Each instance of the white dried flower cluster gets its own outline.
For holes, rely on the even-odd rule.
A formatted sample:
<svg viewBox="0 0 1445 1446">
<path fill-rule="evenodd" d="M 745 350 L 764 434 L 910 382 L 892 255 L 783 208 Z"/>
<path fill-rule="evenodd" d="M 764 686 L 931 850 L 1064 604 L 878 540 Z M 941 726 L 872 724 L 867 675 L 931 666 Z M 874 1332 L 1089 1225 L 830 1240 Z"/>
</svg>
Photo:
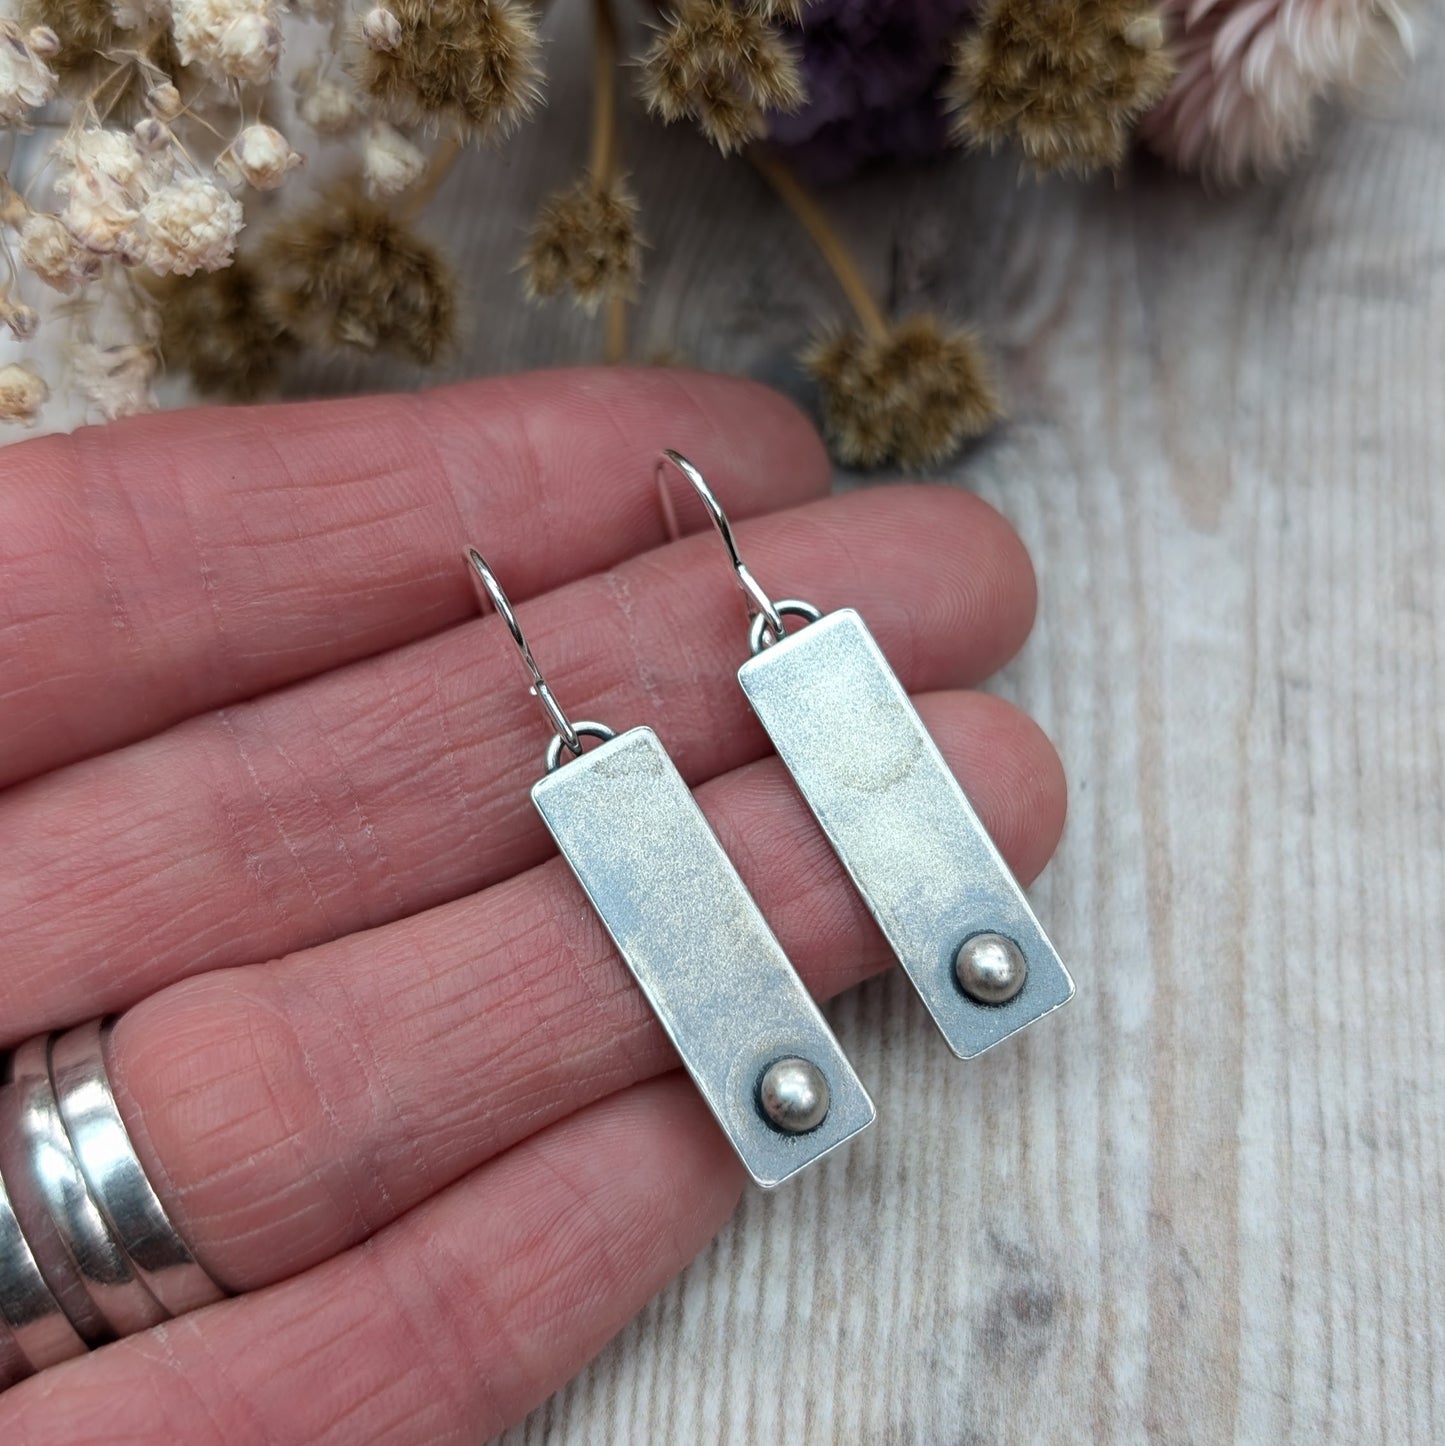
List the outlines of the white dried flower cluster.
<svg viewBox="0 0 1445 1446">
<path fill-rule="evenodd" d="M 41 27 L 25 34 L 12 22 L 0 22 L 0 125 L 12 127 L 23 124 L 32 111 L 47 103 L 56 93 L 56 76 L 46 63 L 46 57 L 54 55 L 60 46 L 54 31 Z"/>
<path fill-rule="evenodd" d="M 114 256 L 127 265 L 144 265 L 158 274 L 188 275 L 229 265 L 243 220 L 242 205 L 210 177 L 187 171 L 167 134 L 142 121 L 137 134 L 96 127 L 78 130 L 56 145 L 54 155 L 61 166 L 53 187 L 67 201 L 58 219 L 80 250 L 97 257 Z M 23 256 L 26 226 L 35 229 L 33 247 L 39 260 L 42 246 L 49 248 L 42 265 L 32 263 L 38 275 L 61 290 L 66 272 L 60 263 L 60 242 L 52 227 L 41 228 L 33 217 L 22 226 Z"/>
<path fill-rule="evenodd" d="M 31 0 L 33 14 L 55 17 L 55 29 L 0 18 L 0 134 L 52 126 L 53 143 L 35 139 L 23 194 L 0 172 L 0 338 L 23 343 L 63 317 L 65 345 L 54 347 L 53 389 L 30 362 L 0 365 L 0 423 L 32 424 L 52 393 L 83 402 L 87 415 L 112 419 L 151 407 L 166 317 L 156 278 L 185 278 L 230 267 L 256 193 L 282 187 L 314 147 L 346 148 L 319 169 L 355 179 L 357 205 L 396 198 L 420 183 L 428 157 L 398 122 L 386 123 L 373 91 L 352 62 L 356 55 L 403 46 L 407 36 L 396 11 L 363 0 L 165 0 L 88 0 L 83 18 L 57 1 Z M 285 353 L 270 322 L 247 314 L 262 292 L 258 281 L 240 276 L 208 294 L 197 281 L 193 306 L 215 306 L 219 325 L 232 327 L 247 346 L 253 336 Z M 307 34 L 308 63 L 278 75 L 289 37 L 318 20 L 331 25 L 331 48 Z M 276 104 L 281 83 L 292 92 L 294 108 Z M 166 355 L 184 352 L 184 344 L 166 333 Z M 427 280 L 426 261 L 405 258 Z M 483 13 L 475 24 L 488 35 L 492 22 Z M 275 226 L 285 228 L 289 214 L 277 208 Z"/>
<path fill-rule="evenodd" d="M 227 77 L 252 85 L 264 84 L 271 76 L 282 53 L 282 28 L 268 0 L 170 0 L 172 30 L 181 62 L 185 65 L 197 65 L 214 77 Z"/>
<path fill-rule="evenodd" d="M 368 131 L 363 148 L 363 181 L 368 194 L 376 198 L 392 197 L 408 189 L 419 180 L 426 168 L 426 157 L 420 149 L 393 127 L 384 123 L 375 123 Z"/>
</svg>

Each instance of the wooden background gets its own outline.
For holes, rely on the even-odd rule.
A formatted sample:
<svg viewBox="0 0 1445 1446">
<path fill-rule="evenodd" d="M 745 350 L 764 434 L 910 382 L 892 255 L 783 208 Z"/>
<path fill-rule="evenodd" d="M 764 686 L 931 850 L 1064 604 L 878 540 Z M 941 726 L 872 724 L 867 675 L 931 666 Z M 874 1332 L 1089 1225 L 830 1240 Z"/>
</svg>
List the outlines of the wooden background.
<svg viewBox="0 0 1445 1446">
<path fill-rule="evenodd" d="M 997 686 L 1036 714 L 1059 745 L 1072 783 L 1072 814 L 1059 856 L 1033 896 L 1079 984 L 1070 1009 L 971 1066 L 954 1062 L 899 977 L 860 991 L 833 1014 L 882 1112 L 869 1138 L 772 1199 L 753 1194 L 717 1244 L 580 1377 L 506 1439 L 514 1443 L 1194 1441 L 1427 1442 L 1445 1440 L 1445 671 L 1445 69 L 1436 50 L 1395 93 L 1328 125 L 1313 158 L 1282 183 L 1219 196 L 1143 163 L 1118 183 L 1020 185 L 1012 161 L 962 161 L 853 184 L 830 201 L 893 307 L 936 306 L 988 328 L 1008 383 L 1013 421 L 952 473 L 1012 517 L 1034 551 L 1043 593 L 1037 635 Z M 812 401 L 789 360 L 796 341 L 840 305 L 825 271 L 746 167 L 632 117 L 624 140 L 654 243 L 636 348 L 762 376 Z M 525 308 L 507 270 L 536 199 L 582 164 L 587 80 L 575 43 L 554 46 L 550 111 L 504 152 L 467 158 L 432 208 L 473 294 L 474 328 L 450 375 L 592 358 L 599 330 L 567 310 Z M 355 362 L 298 375 L 299 392 L 421 382 L 405 370 Z"/>
</svg>

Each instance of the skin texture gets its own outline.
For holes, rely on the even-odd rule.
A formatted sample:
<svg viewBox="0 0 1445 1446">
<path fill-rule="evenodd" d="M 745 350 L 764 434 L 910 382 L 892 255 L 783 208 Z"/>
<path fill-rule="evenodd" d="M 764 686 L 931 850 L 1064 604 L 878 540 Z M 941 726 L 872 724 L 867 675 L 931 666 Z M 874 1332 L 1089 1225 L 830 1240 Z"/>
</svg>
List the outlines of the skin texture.
<svg viewBox="0 0 1445 1446">
<path fill-rule="evenodd" d="M 560 701 L 575 716 L 657 728 L 807 984 L 824 998 L 891 964 L 887 949 L 748 712 L 733 673 L 747 650 L 742 609 L 715 536 L 666 541 L 651 466 L 660 446 L 676 446 L 705 469 L 764 588 L 863 611 L 1014 870 L 1027 882 L 1047 862 L 1062 828 L 1065 786 L 1054 750 L 1026 716 L 972 688 L 1018 651 L 1034 617 L 1034 579 L 1021 543 L 995 511 L 958 490 L 902 485 L 828 499 L 828 462 L 808 423 L 785 401 L 747 382 L 692 374 L 611 370 L 526 375 L 410 397 L 163 415 L 0 452 L 0 1018 L 0 1044 L 122 1008 L 110 1066 L 123 1113 L 168 1209 L 214 1275 L 243 1295 L 30 1380 L 0 1397 L 4 1442 L 409 1442 L 486 1439 L 565 1382 L 713 1237 L 739 1197 L 741 1172 L 528 802 L 548 737 L 498 618 L 478 616 L 459 551 L 474 540 L 499 572 Z"/>
</svg>

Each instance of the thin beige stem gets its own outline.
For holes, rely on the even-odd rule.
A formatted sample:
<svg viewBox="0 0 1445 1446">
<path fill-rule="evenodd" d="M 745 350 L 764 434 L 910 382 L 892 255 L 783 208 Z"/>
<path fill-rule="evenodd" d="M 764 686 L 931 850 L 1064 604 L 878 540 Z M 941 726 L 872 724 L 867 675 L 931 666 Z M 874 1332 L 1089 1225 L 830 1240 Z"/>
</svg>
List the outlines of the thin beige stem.
<svg viewBox="0 0 1445 1446">
<path fill-rule="evenodd" d="M 615 179 L 617 164 L 616 94 L 617 88 L 618 30 L 611 0 L 593 0 L 594 21 L 592 146 L 589 167 L 594 183 L 605 187 Z"/>
<path fill-rule="evenodd" d="M 810 236 L 856 313 L 865 330 L 877 339 L 885 337 L 889 330 L 887 321 L 852 254 L 820 206 L 798 179 L 790 167 L 774 154 L 755 145 L 748 150 L 749 159 Z"/>
<path fill-rule="evenodd" d="M 403 210 L 404 218 L 413 219 L 430 201 L 450 173 L 462 149 L 460 142 L 454 138 L 447 138 L 438 142 L 429 159 L 426 170 L 421 179 L 407 198 Z"/>
<path fill-rule="evenodd" d="M 606 364 L 619 364 L 627 360 L 628 338 L 627 300 L 619 294 L 608 298 L 605 315 L 604 360 Z"/>
</svg>

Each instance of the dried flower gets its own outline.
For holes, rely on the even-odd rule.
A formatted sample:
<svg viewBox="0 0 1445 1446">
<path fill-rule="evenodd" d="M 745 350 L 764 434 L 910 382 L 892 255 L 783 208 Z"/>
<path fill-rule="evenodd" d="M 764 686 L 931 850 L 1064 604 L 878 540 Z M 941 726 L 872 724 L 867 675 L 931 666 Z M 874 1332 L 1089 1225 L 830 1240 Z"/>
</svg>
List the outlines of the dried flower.
<svg viewBox="0 0 1445 1446">
<path fill-rule="evenodd" d="M 40 409 L 48 399 L 49 389 L 37 369 L 31 363 L 10 363 L 0 367 L 0 422 L 8 422 L 31 426 L 35 424 Z"/>
<path fill-rule="evenodd" d="M 377 199 L 397 195 L 414 185 L 426 170 L 426 157 L 420 149 L 394 128 L 384 123 L 374 123 L 368 130 L 362 151 L 362 177 L 367 194 Z"/>
<path fill-rule="evenodd" d="M 325 199 L 315 210 L 270 233 L 258 261 L 267 282 L 267 304 L 273 316 L 290 331 L 317 344 L 399 352 L 422 364 L 431 363 L 452 338 L 457 313 L 453 275 L 433 247 L 382 206 L 354 195 L 338 194 Z"/>
<path fill-rule="evenodd" d="M 58 291 L 68 294 L 99 274 L 101 258 L 83 251 L 65 224 L 56 216 L 44 213 L 26 215 L 19 227 L 19 255 L 23 264 L 41 280 Z"/>
<path fill-rule="evenodd" d="M 1235 0 L 1164 0 L 1165 15 L 1171 20 L 1179 73 L 1166 98 L 1146 117 L 1140 130 L 1151 147 L 1176 165 L 1226 180 L 1279 169 L 1307 144 L 1313 129 L 1316 104 L 1341 90 L 1351 90 L 1397 67 L 1400 57 L 1413 54 L 1413 30 L 1405 10 L 1393 0 L 1267 0 L 1246 4 Z"/>
<path fill-rule="evenodd" d="M 909 317 L 881 337 L 848 330 L 823 339 L 805 351 L 802 361 L 821 386 L 825 426 L 839 459 L 851 466 L 872 467 L 890 460 L 910 470 L 943 461 L 967 439 L 984 433 L 1001 414 L 988 365 L 972 332 L 947 329 L 930 314 Z"/>
<path fill-rule="evenodd" d="M 281 361 L 295 348 L 295 340 L 267 309 L 257 273 L 247 261 L 239 259 L 231 267 L 182 279 L 166 279 L 153 288 L 160 303 L 160 350 L 167 368 L 185 370 L 199 393 L 237 400 L 252 400 L 276 391 Z"/>
<path fill-rule="evenodd" d="M 71 379 L 93 409 L 107 421 L 154 410 L 157 404 L 150 388 L 158 368 L 154 347 L 135 343 L 106 347 L 81 342 L 68 349 Z"/>
<path fill-rule="evenodd" d="M 198 176 L 183 176 L 156 190 L 147 201 L 140 216 L 140 260 L 158 274 L 191 275 L 198 270 L 214 270 L 230 264 L 243 219 L 242 205 L 212 180 Z"/>
<path fill-rule="evenodd" d="M 534 298 L 550 298 L 568 287 L 579 305 L 590 312 L 609 298 L 633 299 L 640 274 L 641 244 L 637 228 L 638 202 L 621 180 L 604 186 L 589 177 L 550 197 L 544 204 L 533 227 L 522 261 L 527 292 Z"/>
<path fill-rule="evenodd" d="M 338 136 L 346 134 L 357 125 L 361 114 L 354 91 L 348 86 L 334 80 L 321 78 L 315 65 L 302 70 L 296 77 L 295 88 L 299 98 L 298 113 L 301 119 L 319 135 Z"/>
<path fill-rule="evenodd" d="M 1017 138 L 1029 163 L 1040 171 L 1073 170 L 1084 172 L 1122 162 L 1134 121 L 1165 94 L 1174 69 L 1163 47 L 1164 31 L 1157 10 L 1146 0 L 990 0 L 979 29 L 959 41 L 947 97 L 957 113 L 956 134 L 961 141 L 996 146 Z"/>
<path fill-rule="evenodd" d="M 153 116 L 164 122 L 173 121 L 182 113 L 183 103 L 179 90 L 173 83 L 164 82 L 148 89 L 144 97 L 146 106 Z"/>
<path fill-rule="evenodd" d="M 263 84 L 269 79 L 281 54 L 282 32 L 271 10 L 269 0 L 171 0 L 172 29 L 181 64 L 200 66 L 217 79 L 229 77 L 251 84 Z"/>
<path fill-rule="evenodd" d="M 17 340 L 28 340 L 36 334 L 40 323 L 40 316 L 36 309 L 25 304 L 12 302 L 8 297 L 0 297 L 0 319 Z"/>
<path fill-rule="evenodd" d="M 39 25 L 30 29 L 24 40 L 32 54 L 43 60 L 53 59 L 61 53 L 62 45 L 59 35 L 51 26 Z"/>
<path fill-rule="evenodd" d="M 813 0 L 802 13 L 801 28 L 794 34 L 807 101 L 798 109 L 769 116 L 768 140 L 785 150 L 798 171 L 817 182 L 842 180 L 870 161 L 928 157 L 946 150 L 950 130 L 940 92 L 947 75 L 952 39 L 975 10 L 980 0 Z"/>
<path fill-rule="evenodd" d="M 73 131 L 53 146 L 52 155 L 60 167 L 53 188 L 67 199 L 61 218 L 80 245 L 97 254 L 128 253 L 146 196 L 147 161 L 131 132 L 94 127 Z"/>
<path fill-rule="evenodd" d="M 272 126 L 257 123 L 244 128 L 218 163 L 218 171 L 232 171 L 258 191 L 279 188 L 291 170 L 303 164 L 303 157 L 293 150 L 284 136 Z"/>
<path fill-rule="evenodd" d="M 14 127 L 22 124 L 30 112 L 49 101 L 56 91 L 56 76 L 47 64 L 45 57 L 32 43 L 34 34 L 29 41 L 12 22 L 0 22 L 0 126 Z M 53 30 L 45 30 L 41 49 L 53 56 L 60 47 Z M 56 41 L 52 49 L 47 42 L 51 39 Z"/>
<path fill-rule="evenodd" d="M 793 110 L 803 103 L 804 93 L 795 51 L 760 9 L 734 6 L 727 0 L 683 0 L 680 9 L 663 28 L 642 58 L 645 98 L 651 112 L 668 122 L 690 117 L 724 153 L 734 151 L 767 133 L 767 112 Z"/>
<path fill-rule="evenodd" d="M 385 53 L 395 53 L 401 49 L 403 34 L 400 21 L 392 11 L 378 6 L 368 11 L 361 23 L 361 30 L 364 41 L 370 49 Z"/>
<path fill-rule="evenodd" d="M 529 113 L 540 96 L 539 38 L 534 14 L 518 0 L 398 0 L 384 13 L 396 20 L 395 45 L 389 23 L 382 26 L 387 49 L 371 39 L 356 66 L 360 85 L 388 119 L 446 130 L 461 139 L 507 131 Z M 376 28 L 374 10 L 363 23 L 363 33 L 370 36 Z"/>
</svg>

